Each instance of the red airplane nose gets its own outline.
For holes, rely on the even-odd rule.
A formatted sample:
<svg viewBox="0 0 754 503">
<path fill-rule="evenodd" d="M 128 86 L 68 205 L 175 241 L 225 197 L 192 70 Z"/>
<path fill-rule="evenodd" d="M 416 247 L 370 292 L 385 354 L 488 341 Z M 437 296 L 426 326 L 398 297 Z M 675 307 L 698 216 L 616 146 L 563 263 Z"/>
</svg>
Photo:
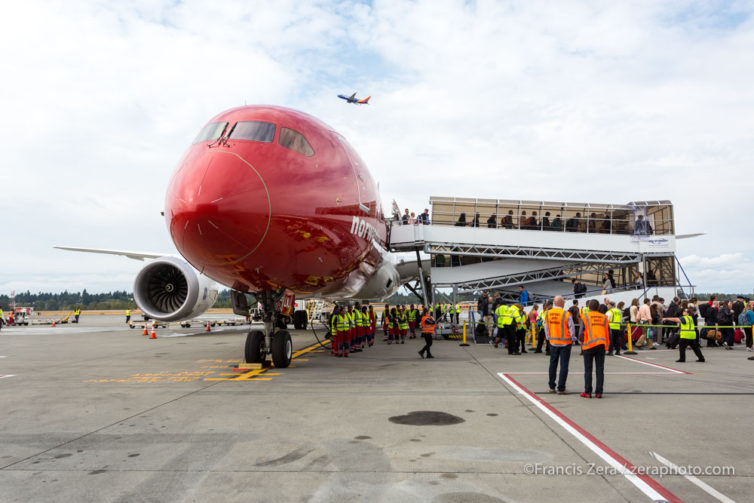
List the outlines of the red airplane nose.
<svg viewBox="0 0 754 503">
<path fill-rule="evenodd" d="M 176 172 L 170 185 L 171 189 L 166 201 L 166 216 L 171 235 L 180 253 L 197 269 L 203 270 L 206 266 L 235 263 L 252 254 L 263 242 L 269 229 L 271 208 L 268 190 L 258 169 L 238 154 L 214 147 L 186 159 Z"/>
</svg>

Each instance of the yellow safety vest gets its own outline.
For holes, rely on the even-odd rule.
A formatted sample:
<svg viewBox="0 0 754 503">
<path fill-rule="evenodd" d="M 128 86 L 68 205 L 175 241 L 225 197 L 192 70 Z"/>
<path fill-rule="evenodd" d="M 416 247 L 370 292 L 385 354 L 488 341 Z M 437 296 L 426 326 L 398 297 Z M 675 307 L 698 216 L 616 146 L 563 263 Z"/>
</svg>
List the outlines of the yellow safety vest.
<svg viewBox="0 0 754 503">
<path fill-rule="evenodd" d="M 461 309 L 459 304 L 456 304 L 456 314 L 459 314 Z"/>
<path fill-rule="evenodd" d="M 695 327 L 692 316 L 682 316 L 681 319 L 680 334 L 680 338 L 687 339 L 696 339 L 696 334 Z"/>
<path fill-rule="evenodd" d="M 620 330 L 622 318 L 622 314 L 620 310 L 616 308 L 614 308 L 609 311 L 611 315 L 609 326 L 610 330 Z"/>
<path fill-rule="evenodd" d="M 130 309 L 127 309 L 126 312 L 126 316 L 131 316 L 131 312 Z"/>
</svg>

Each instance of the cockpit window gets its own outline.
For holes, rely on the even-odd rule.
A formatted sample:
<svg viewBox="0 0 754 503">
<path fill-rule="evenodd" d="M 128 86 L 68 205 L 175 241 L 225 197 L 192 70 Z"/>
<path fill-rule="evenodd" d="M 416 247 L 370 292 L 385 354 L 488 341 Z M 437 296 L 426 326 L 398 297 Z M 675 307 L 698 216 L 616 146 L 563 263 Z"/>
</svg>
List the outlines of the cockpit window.
<svg viewBox="0 0 754 503">
<path fill-rule="evenodd" d="M 217 140 L 221 136 L 228 124 L 227 122 L 218 122 L 214 123 L 210 123 L 204 126 L 196 137 L 193 142 L 195 144 L 200 142 L 211 141 Z"/>
<path fill-rule="evenodd" d="M 279 144 L 284 147 L 295 151 L 308 157 L 314 155 L 314 150 L 304 136 L 300 133 L 294 130 L 282 126 L 279 137 Z"/>
<path fill-rule="evenodd" d="M 238 122 L 233 128 L 230 135 L 230 139 L 237 140 L 245 140 L 263 142 L 269 143 L 273 141 L 275 130 L 275 124 L 257 121 L 245 121 L 243 122 Z"/>
</svg>

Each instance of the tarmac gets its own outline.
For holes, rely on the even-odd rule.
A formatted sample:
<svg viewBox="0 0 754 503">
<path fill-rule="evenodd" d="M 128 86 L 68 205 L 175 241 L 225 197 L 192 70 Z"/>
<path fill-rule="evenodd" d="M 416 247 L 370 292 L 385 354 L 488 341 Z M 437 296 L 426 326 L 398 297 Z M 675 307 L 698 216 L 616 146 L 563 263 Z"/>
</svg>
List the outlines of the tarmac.
<svg viewBox="0 0 754 503">
<path fill-rule="evenodd" d="M 346 358 L 335 358 L 318 345 L 312 331 L 292 331 L 296 356 L 290 368 L 239 372 L 246 327 L 160 329 L 153 340 L 126 326 L 122 316 L 83 316 L 79 325 L 2 328 L 0 337 L 0 502 L 156 502 L 217 501 L 386 502 L 655 501 L 751 501 L 754 484 L 754 453 L 749 440 L 754 402 L 754 363 L 741 345 L 730 351 L 703 348 L 707 362 L 698 364 L 690 351 L 686 363 L 676 363 L 677 350 L 643 351 L 633 358 L 607 357 L 604 399 L 583 399 L 583 365 L 577 346 L 572 353 L 568 387 L 572 395 L 549 394 L 546 375 L 549 358 L 542 354 L 509 355 L 486 344 L 460 347 L 457 340 L 434 341 L 432 360 L 419 359 L 420 338 L 401 345 L 385 345 L 379 332 L 375 346 Z"/>
</svg>

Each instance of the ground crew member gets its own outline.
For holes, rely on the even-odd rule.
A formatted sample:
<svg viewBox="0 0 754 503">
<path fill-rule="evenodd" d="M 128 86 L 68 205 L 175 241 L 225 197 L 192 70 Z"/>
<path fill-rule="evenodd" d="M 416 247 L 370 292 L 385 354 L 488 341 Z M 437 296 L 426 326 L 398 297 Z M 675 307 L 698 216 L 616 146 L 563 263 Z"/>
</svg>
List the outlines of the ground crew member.
<svg viewBox="0 0 754 503">
<path fill-rule="evenodd" d="M 458 324 L 460 323 L 460 315 L 461 309 L 460 304 L 457 303 L 455 307 L 455 323 Z"/>
<path fill-rule="evenodd" d="M 5 322 L 4 316 L 2 308 L 0 308 L 0 330 Z"/>
<path fill-rule="evenodd" d="M 537 332 L 537 342 L 535 350 L 535 353 L 542 353 L 542 346 L 546 343 L 546 354 L 549 355 L 550 353 L 550 345 L 549 341 L 546 341 L 544 325 L 545 314 L 548 310 L 552 308 L 552 301 L 546 301 L 543 306 L 542 310 L 539 311 L 535 325 L 535 329 Z"/>
<path fill-rule="evenodd" d="M 331 354 L 338 356 L 338 317 L 341 311 L 339 306 L 335 305 L 331 316 L 329 325 L 330 329 L 331 350 Z"/>
<path fill-rule="evenodd" d="M 383 342 L 387 342 L 389 340 L 390 330 L 389 323 L 390 305 L 386 304 L 383 311 L 382 315 L 381 324 L 383 331 L 383 335 L 384 337 Z"/>
<path fill-rule="evenodd" d="M 526 326 L 526 317 L 523 311 L 523 307 L 519 304 L 515 304 L 511 307 L 515 310 L 512 313 L 515 324 L 515 346 L 514 344 L 515 353 L 520 354 L 527 353 L 525 348 Z"/>
<path fill-rule="evenodd" d="M 683 310 L 683 314 L 681 318 L 663 318 L 663 321 L 671 321 L 680 323 L 680 327 L 679 358 L 676 362 L 685 362 L 685 354 L 686 348 L 689 344 L 697 357 L 697 362 L 704 362 L 705 360 L 700 348 L 694 322 L 692 317 L 695 312 L 694 307 L 689 307 Z"/>
<path fill-rule="evenodd" d="M 408 332 L 408 320 L 406 311 L 402 305 L 400 308 L 398 315 L 398 326 L 400 333 L 400 343 L 405 345 L 405 339 Z"/>
<path fill-rule="evenodd" d="M 425 346 L 418 352 L 421 358 L 425 358 L 425 352 L 426 354 L 426 358 L 434 358 L 430 351 L 432 345 L 436 322 L 427 309 L 424 309 L 420 323 L 421 332 L 425 342 Z"/>
<path fill-rule="evenodd" d="M 506 336 L 505 332 L 504 317 L 507 313 L 508 307 L 504 304 L 500 304 L 495 311 L 496 325 L 494 339 L 494 347 L 498 349 L 501 339 Z"/>
<path fill-rule="evenodd" d="M 549 391 L 552 393 L 569 394 L 566 388 L 566 384 L 572 344 L 575 338 L 575 330 L 572 316 L 570 312 L 564 310 L 564 300 L 562 296 L 556 296 L 553 301 L 553 307 L 546 312 L 544 324 L 546 337 L 551 346 L 550 351 L 550 359 L 548 376 Z M 559 376 L 556 391 L 555 377 L 560 364 Z"/>
<path fill-rule="evenodd" d="M 353 313 L 353 305 L 348 306 L 348 311 L 347 315 L 348 321 L 348 333 L 346 336 L 346 347 L 348 348 L 348 352 L 351 353 L 353 348 L 354 341 L 356 337 L 355 333 L 356 331 L 356 319 Z"/>
<path fill-rule="evenodd" d="M 409 338 L 412 339 L 416 338 L 416 327 L 417 317 L 419 313 L 413 304 L 411 304 L 408 313 L 408 325 L 410 333 Z"/>
<path fill-rule="evenodd" d="M 79 321 L 79 317 L 81 312 L 80 308 L 76 308 L 75 312 L 74 313 L 75 319 L 74 323 L 78 323 Z"/>
<path fill-rule="evenodd" d="M 616 308 L 615 301 L 610 301 L 608 304 L 609 309 L 608 314 L 610 333 L 610 348 L 607 354 L 611 357 L 615 352 L 616 356 L 621 354 L 622 334 L 622 329 L 621 325 L 622 319 L 622 312 L 620 308 Z"/>
<path fill-rule="evenodd" d="M 396 308 L 392 307 L 394 308 L 390 308 L 390 311 L 388 315 L 388 344 L 392 344 L 397 338 L 396 332 L 397 330 L 397 317 Z"/>
<path fill-rule="evenodd" d="M 362 318 L 361 307 L 359 303 L 357 302 L 352 312 L 353 320 L 353 337 L 351 347 L 351 352 L 360 352 L 362 348 L 361 349 L 362 335 L 362 325 L 363 321 Z"/>
<path fill-rule="evenodd" d="M 336 356 L 341 357 L 347 357 L 349 353 L 347 344 L 348 338 L 348 332 L 350 328 L 349 320 L 347 310 L 343 309 L 337 316 L 337 320 L 336 343 L 337 347 Z"/>
<path fill-rule="evenodd" d="M 588 310 L 582 311 L 579 338 L 582 343 L 582 348 L 584 363 L 585 390 L 580 396 L 586 398 L 592 398 L 592 371 L 593 363 L 596 363 L 596 385 L 594 389 L 596 398 L 602 398 L 604 378 L 604 364 L 605 354 L 610 344 L 610 330 L 608 321 L 606 316 L 599 312 L 599 302 L 593 299 L 587 302 Z"/>
<path fill-rule="evenodd" d="M 368 312 L 370 327 L 370 332 L 368 340 L 368 344 L 370 347 L 374 345 L 375 341 L 376 331 L 376 316 L 373 309 L 373 306 L 370 304 L 368 307 Z"/>
<path fill-rule="evenodd" d="M 125 313 L 126 317 L 126 323 L 129 323 L 131 316 L 131 311 L 130 309 L 126 309 Z"/>
<path fill-rule="evenodd" d="M 370 330 L 370 322 L 367 310 L 367 306 L 365 305 L 361 307 L 361 348 L 362 350 L 366 348 L 368 344 L 368 338 Z"/>
<path fill-rule="evenodd" d="M 12 308 L 9 312 L 8 319 L 8 325 L 11 326 L 15 326 L 14 310 L 13 312 Z"/>
</svg>

